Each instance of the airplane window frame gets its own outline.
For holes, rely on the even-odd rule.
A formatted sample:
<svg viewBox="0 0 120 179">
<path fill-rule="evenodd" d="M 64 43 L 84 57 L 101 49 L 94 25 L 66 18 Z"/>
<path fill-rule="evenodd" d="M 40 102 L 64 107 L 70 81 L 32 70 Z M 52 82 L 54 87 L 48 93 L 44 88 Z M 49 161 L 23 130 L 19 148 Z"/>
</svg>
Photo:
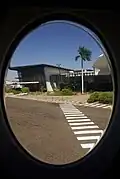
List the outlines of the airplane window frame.
<svg viewBox="0 0 120 179">
<path fill-rule="evenodd" d="M 0 103 L 1 106 L 0 113 L 1 116 L 3 129 L 4 137 L 8 138 L 12 141 L 7 144 L 14 145 L 16 149 L 17 154 L 20 155 L 17 157 L 24 155 L 23 159 L 25 159 L 29 161 L 29 162 L 34 161 L 37 166 L 41 166 L 44 169 L 48 169 L 48 168 L 52 170 L 55 169 L 59 171 L 66 170 L 70 170 L 73 168 L 79 168 L 80 166 L 80 171 L 83 171 L 83 176 L 86 172 L 86 166 L 88 169 L 87 173 L 88 177 L 93 171 L 93 167 L 96 171 L 104 170 L 107 165 L 113 158 L 113 154 L 117 152 L 119 147 L 115 144 L 116 147 L 109 152 L 108 153 L 106 149 L 107 149 L 114 144 L 112 143 L 117 144 L 118 138 L 118 135 L 116 140 L 115 141 L 116 132 L 117 132 L 119 127 L 120 130 L 120 126 L 118 126 L 117 131 L 116 131 L 115 130 L 116 124 L 114 118 L 118 119 L 117 111 L 119 109 L 120 103 L 118 96 L 118 92 L 120 88 L 120 86 L 117 82 L 119 81 L 120 77 L 120 75 L 116 67 L 117 65 L 117 61 L 114 56 L 110 51 L 109 45 L 106 42 L 106 40 L 97 29 L 94 25 L 83 18 L 81 18 L 70 13 L 49 13 L 49 14 L 42 17 L 40 17 L 33 22 L 33 21 L 28 24 L 22 29 L 20 33 L 18 33 L 6 53 L 5 58 L 2 59 L 0 72 L 0 84 L 2 87 L 0 94 L 3 98 L 4 94 L 4 79 L 2 78 L 5 74 L 6 70 L 6 66 L 8 65 L 9 60 L 15 49 L 19 44 L 19 43 L 24 37 L 27 34 L 31 31 L 32 33 L 31 29 L 35 29 L 40 23 L 44 23 L 46 21 L 57 20 L 61 20 L 62 17 L 65 20 L 72 21 L 76 23 L 81 24 L 91 29 L 101 40 L 107 52 L 111 58 L 110 58 L 112 65 L 114 73 L 114 84 L 115 88 L 114 103 L 113 111 L 111 116 L 111 120 L 107 128 L 105 133 L 100 141 L 94 149 L 84 157 L 78 161 L 71 163 L 73 164 L 68 164 L 55 166 L 50 164 L 46 164 L 36 159 L 28 154 L 25 150 L 14 137 L 15 137 L 13 133 L 11 131 L 7 118 L 5 110 L 4 100 L 5 99 L 1 98 Z M 103 152 L 105 152 L 106 150 L 106 162 L 102 163 Z M 114 139 L 110 144 L 110 137 L 114 135 Z M 100 169 L 97 167 L 101 164 L 102 168 Z M 114 51 L 113 49 L 112 52 Z M 100 162 L 95 162 L 98 161 Z"/>
</svg>

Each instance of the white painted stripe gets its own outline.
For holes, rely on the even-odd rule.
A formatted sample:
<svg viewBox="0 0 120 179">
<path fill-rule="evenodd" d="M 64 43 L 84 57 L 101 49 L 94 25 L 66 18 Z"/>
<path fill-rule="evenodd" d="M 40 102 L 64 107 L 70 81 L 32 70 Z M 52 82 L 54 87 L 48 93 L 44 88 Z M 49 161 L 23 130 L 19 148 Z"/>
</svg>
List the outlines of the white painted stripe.
<svg viewBox="0 0 120 179">
<path fill-rule="evenodd" d="M 70 117 L 74 116 L 78 117 L 79 116 L 84 116 L 84 114 L 65 114 L 66 117 L 68 117 L 72 116 Z"/>
<path fill-rule="evenodd" d="M 72 104 L 71 104 L 61 104 L 61 107 L 70 108 L 68 107 L 75 108 Z"/>
<path fill-rule="evenodd" d="M 65 107 L 62 106 L 61 108 L 68 109 L 78 109 L 76 108 L 71 106 Z"/>
<path fill-rule="evenodd" d="M 70 111 L 75 112 L 79 112 L 79 110 L 73 109 L 69 109 L 65 110 L 67 109 L 61 109 L 65 112 L 70 112 L 68 111 L 72 112 Z"/>
<path fill-rule="evenodd" d="M 90 106 L 90 104 L 84 104 L 84 106 Z"/>
<path fill-rule="evenodd" d="M 101 107 L 100 103 L 99 105 L 95 106 L 97 108 L 101 108 Z"/>
<path fill-rule="evenodd" d="M 73 110 L 65 111 L 63 109 L 64 113 L 76 113 L 74 114 L 79 113 L 83 113 L 80 111 L 71 111 Z"/>
<path fill-rule="evenodd" d="M 74 107 L 72 104 L 61 104 L 61 106 L 66 107 L 70 107 L 68 106 Z"/>
<path fill-rule="evenodd" d="M 82 112 L 64 112 L 64 114 L 69 114 L 67 115 L 74 114 L 82 114 Z"/>
<path fill-rule="evenodd" d="M 76 108 L 72 107 L 60 107 L 66 110 L 72 109 L 75 110 L 75 109 L 78 110 Z"/>
<path fill-rule="evenodd" d="M 107 104 L 100 104 L 100 106 L 96 106 L 96 108 L 103 107 L 107 106 Z"/>
<path fill-rule="evenodd" d="M 93 107 L 95 107 L 101 104 L 93 104 L 88 106 Z"/>
<path fill-rule="evenodd" d="M 77 117 L 66 117 L 66 119 L 77 119 L 82 118 L 83 119 L 88 117 L 85 116 L 81 116 Z"/>
<path fill-rule="evenodd" d="M 83 104 L 77 104 L 77 106 L 83 106 Z"/>
<path fill-rule="evenodd" d="M 83 131 L 75 131 L 74 134 L 90 134 L 95 133 L 93 134 L 97 133 L 101 133 L 102 135 L 103 131 L 104 130 L 85 130 Z"/>
<path fill-rule="evenodd" d="M 84 106 L 93 107 L 100 105 L 99 103 L 86 103 L 88 104 L 84 104 Z"/>
<path fill-rule="evenodd" d="M 82 148 L 90 148 L 90 149 L 94 147 L 95 143 L 87 143 L 85 144 L 81 144 Z"/>
<path fill-rule="evenodd" d="M 107 104 L 101 104 L 101 107 L 103 107 L 107 106 Z"/>
<path fill-rule="evenodd" d="M 110 106 L 106 106 L 102 108 L 111 108 L 112 110 L 112 107 Z"/>
<path fill-rule="evenodd" d="M 83 137 L 77 137 L 78 140 L 99 140 L 100 136 L 85 136 Z"/>
<path fill-rule="evenodd" d="M 75 127 L 71 127 L 72 130 L 83 129 L 87 129 L 100 128 L 96 125 L 92 126 L 81 126 L 77 127 L 79 126 Z"/>
<path fill-rule="evenodd" d="M 75 119 L 71 120 L 68 120 L 68 122 L 79 122 L 88 121 L 92 121 L 89 119 L 79 119 L 73 120 Z"/>
<path fill-rule="evenodd" d="M 77 109 L 73 107 L 68 106 L 70 107 L 62 107 L 64 106 L 60 107 L 67 110 L 70 109 Z"/>
<path fill-rule="evenodd" d="M 82 123 L 70 123 L 68 124 L 72 126 L 77 125 L 85 125 L 94 124 L 94 122 L 86 122 Z"/>
<path fill-rule="evenodd" d="M 75 107 L 71 104 L 63 104 L 65 105 L 61 104 L 61 107 L 67 108 L 71 107 L 73 108 Z"/>
<path fill-rule="evenodd" d="M 79 112 L 79 110 L 73 109 L 67 109 L 69 110 L 61 109 L 65 112 Z"/>
<path fill-rule="evenodd" d="M 103 104 L 98 105 L 100 106 L 96 106 L 96 108 L 105 107 L 107 105 L 105 104 L 101 105 Z"/>
<path fill-rule="evenodd" d="M 75 109 L 75 107 L 71 105 L 72 106 L 67 106 L 69 105 L 65 106 L 61 106 L 62 108 L 69 109 L 70 108 Z"/>
<path fill-rule="evenodd" d="M 94 103 L 88 103 L 86 104 L 85 105 L 91 106 L 96 104 Z"/>
<path fill-rule="evenodd" d="M 74 106 L 70 103 L 71 104 L 63 104 L 67 106 L 72 106 L 72 107 Z"/>
<path fill-rule="evenodd" d="M 75 111 L 69 110 L 71 111 L 66 111 L 62 110 L 64 114 L 65 113 L 81 113 L 79 111 Z"/>
<path fill-rule="evenodd" d="M 86 105 L 91 103 L 86 103 L 88 102 L 84 103 Z M 93 103 L 92 102 L 92 104 L 93 104 Z"/>
<path fill-rule="evenodd" d="M 97 103 L 98 104 L 91 103 L 87 103 L 85 104 L 84 105 L 84 106 L 93 107 L 100 108 L 101 107 L 105 108 L 109 108 L 107 104 L 103 104 Z M 106 105 L 107 105 L 107 106 L 106 107 Z"/>
</svg>

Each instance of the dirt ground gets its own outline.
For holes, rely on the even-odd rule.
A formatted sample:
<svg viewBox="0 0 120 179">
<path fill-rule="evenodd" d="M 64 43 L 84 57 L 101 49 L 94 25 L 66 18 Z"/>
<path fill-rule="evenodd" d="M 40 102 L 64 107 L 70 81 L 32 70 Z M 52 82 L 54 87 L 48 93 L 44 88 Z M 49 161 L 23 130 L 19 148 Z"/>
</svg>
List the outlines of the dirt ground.
<svg viewBox="0 0 120 179">
<path fill-rule="evenodd" d="M 81 103 L 83 103 L 87 102 L 88 97 L 89 99 L 90 94 L 82 94 L 84 95 L 79 94 L 70 96 L 53 96 L 41 95 L 43 94 L 39 95 L 35 95 L 34 93 L 34 95 L 30 94 L 23 96 L 15 96 L 18 98 L 31 99 L 35 99 L 40 101 L 43 100 L 47 101 L 48 100 L 53 101 L 53 102 L 58 100 L 59 102 L 59 100 L 63 101 L 67 101 L 65 100 L 69 101 L 73 101 Z M 12 97 L 13 95 L 8 93 L 4 94 L 7 96 L 5 97 Z"/>
<path fill-rule="evenodd" d="M 12 98 L 7 97 L 6 100 L 7 114 L 10 125 L 19 142 L 25 147 L 27 151 L 37 158 L 45 162 L 55 164 L 63 164 L 72 162 L 77 160 L 84 156 L 85 152 L 80 146 L 79 142 L 78 141 L 71 130 L 66 120 L 63 115 L 62 111 L 60 109 L 58 104 L 47 103 L 38 101 Z"/>
</svg>

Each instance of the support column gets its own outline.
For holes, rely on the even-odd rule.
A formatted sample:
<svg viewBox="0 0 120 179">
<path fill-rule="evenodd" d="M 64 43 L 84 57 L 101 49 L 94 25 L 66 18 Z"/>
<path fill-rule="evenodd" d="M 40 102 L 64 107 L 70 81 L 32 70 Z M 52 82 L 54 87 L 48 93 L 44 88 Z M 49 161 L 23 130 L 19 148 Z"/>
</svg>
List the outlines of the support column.
<svg viewBox="0 0 120 179">
<path fill-rule="evenodd" d="M 51 85 L 50 79 L 50 75 L 46 67 L 44 68 L 45 78 L 46 84 L 47 92 L 53 92 L 53 89 Z"/>
<path fill-rule="evenodd" d="M 53 92 L 53 89 L 51 85 L 50 81 L 46 81 L 46 87 L 48 92 Z"/>
<path fill-rule="evenodd" d="M 54 87 L 57 88 L 56 82 L 53 82 Z"/>
</svg>

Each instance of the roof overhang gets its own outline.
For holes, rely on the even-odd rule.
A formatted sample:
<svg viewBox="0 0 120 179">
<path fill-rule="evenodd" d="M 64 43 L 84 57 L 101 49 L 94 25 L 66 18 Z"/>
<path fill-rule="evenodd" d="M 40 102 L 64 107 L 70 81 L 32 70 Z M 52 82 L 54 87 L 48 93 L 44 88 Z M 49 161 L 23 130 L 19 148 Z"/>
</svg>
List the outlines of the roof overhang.
<svg viewBox="0 0 120 179">
<path fill-rule="evenodd" d="M 101 54 L 103 55 L 100 55 L 93 65 L 93 67 L 98 69 L 105 68 L 109 68 L 109 63 L 105 55 Z"/>
<path fill-rule="evenodd" d="M 19 66 L 9 67 L 9 70 L 21 71 L 22 70 L 31 68 L 34 69 L 32 68 L 43 67 L 41 68 L 47 67 L 59 69 L 69 71 L 73 69 L 62 68 L 64 67 L 58 67 L 53 65 L 45 64 L 37 64 L 33 65 Z"/>
</svg>

